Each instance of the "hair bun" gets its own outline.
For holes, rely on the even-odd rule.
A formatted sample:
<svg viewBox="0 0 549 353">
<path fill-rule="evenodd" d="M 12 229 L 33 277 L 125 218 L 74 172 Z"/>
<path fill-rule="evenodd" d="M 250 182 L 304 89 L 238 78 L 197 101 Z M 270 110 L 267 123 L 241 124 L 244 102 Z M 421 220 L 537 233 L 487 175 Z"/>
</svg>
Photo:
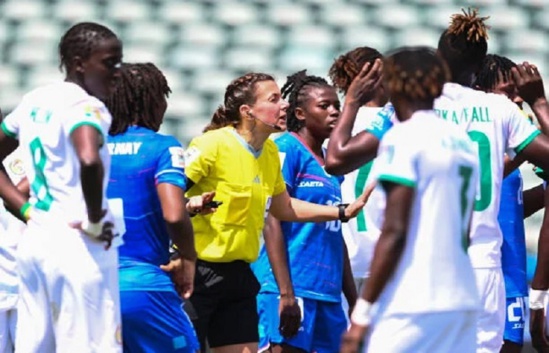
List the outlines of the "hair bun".
<svg viewBox="0 0 549 353">
<path fill-rule="evenodd" d="M 462 9 L 463 14 L 455 14 L 451 16 L 451 21 L 448 30 L 448 34 L 458 35 L 466 33 L 468 41 L 476 42 L 480 42 L 482 39 L 487 40 L 489 36 L 487 32 L 490 27 L 484 23 L 490 16 L 482 17 L 478 17 L 478 9 L 473 9 L 469 8 L 466 10 Z"/>
</svg>

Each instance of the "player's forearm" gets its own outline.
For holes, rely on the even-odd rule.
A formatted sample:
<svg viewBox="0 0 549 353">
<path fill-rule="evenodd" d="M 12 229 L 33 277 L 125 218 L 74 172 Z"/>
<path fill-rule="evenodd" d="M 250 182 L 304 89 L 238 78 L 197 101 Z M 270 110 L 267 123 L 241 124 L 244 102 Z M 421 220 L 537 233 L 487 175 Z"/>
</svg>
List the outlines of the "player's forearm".
<svg viewBox="0 0 549 353">
<path fill-rule="evenodd" d="M 374 135 L 367 133 L 363 133 L 356 136 L 352 136 L 352 131 L 360 105 L 355 102 L 348 102 L 346 101 L 340 118 L 330 136 L 327 150 L 325 170 L 329 173 L 335 175 L 342 175 L 350 172 L 356 169 L 375 158 L 379 141 Z"/>
<path fill-rule="evenodd" d="M 294 297 L 294 291 L 290 274 L 287 253 L 287 246 L 282 231 L 280 223 L 277 219 L 272 216 L 269 216 L 264 229 L 264 237 L 267 253 L 271 267 L 281 295 L 287 297 Z"/>
<path fill-rule="evenodd" d="M 325 222 L 339 219 L 339 212 L 338 207 L 321 205 L 308 202 L 293 198 L 289 198 L 287 205 L 279 205 L 274 202 L 274 197 L 271 207 L 271 213 L 278 219 L 282 221 L 295 222 Z"/>
<path fill-rule="evenodd" d="M 347 248 L 346 244 L 344 242 L 343 247 L 344 254 L 343 255 L 343 281 L 342 286 L 343 292 L 348 303 L 350 308 L 353 308 L 356 302 L 358 295 L 357 289 L 355 284 Z"/>
<path fill-rule="evenodd" d="M 96 158 L 90 158 L 85 160 L 81 160 L 81 167 L 80 176 L 83 194 L 88 214 L 88 218 L 90 222 L 96 223 L 100 221 L 102 217 L 102 207 L 104 167 L 102 161 L 97 154 Z"/>
<path fill-rule="evenodd" d="M 0 197 L 3 201 L 6 209 L 16 217 L 22 221 L 26 222 L 26 220 L 21 213 L 21 209 L 28 199 L 25 195 L 18 190 L 16 186 L 12 183 L 7 174 L 1 162 L 0 165 Z"/>
<path fill-rule="evenodd" d="M 177 248 L 178 252 L 182 258 L 193 261 L 196 260 L 197 256 L 194 240 L 194 233 L 191 221 L 188 215 L 186 212 L 182 219 L 178 221 L 172 222 L 166 221 L 166 227 L 170 238 Z"/>
<path fill-rule="evenodd" d="M 532 109 L 540 126 L 541 132 L 549 137 L 549 103 L 545 97 L 534 100 L 536 101 L 529 105 Z"/>
<path fill-rule="evenodd" d="M 523 192 L 524 217 L 525 219 L 529 217 L 544 207 L 544 192 L 543 185 L 541 184 L 533 188 L 527 190 Z"/>
</svg>

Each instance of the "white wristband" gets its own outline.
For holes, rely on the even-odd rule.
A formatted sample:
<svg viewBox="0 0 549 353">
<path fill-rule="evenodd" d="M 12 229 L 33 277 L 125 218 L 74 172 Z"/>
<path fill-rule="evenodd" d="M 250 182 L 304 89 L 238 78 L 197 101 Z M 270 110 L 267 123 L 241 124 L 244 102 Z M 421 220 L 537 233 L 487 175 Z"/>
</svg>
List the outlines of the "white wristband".
<svg viewBox="0 0 549 353">
<path fill-rule="evenodd" d="M 530 288 L 529 293 L 529 308 L 533 310 L 545 309 L 545 301 L 547 294 L 547 290 L 538 290 Z"/>
<path fill-rule="evenodd" d="M 362 298 L 359 298 L 356 303 L 352 313 L 350 319 L 352 323 L 361 326 L 368 326 L 371 322 L 371 318 L 370 313 L 372 305 L 371 303 Z"/>
<path fill-rule="evenodd" d="M 95 238 L 99 237 L 101 235 L 103 228 L 103 222 L 92 223 L 87 219 L 86 219 L 81 223 L 82 231 L 86 234 Z"/>
</svg>

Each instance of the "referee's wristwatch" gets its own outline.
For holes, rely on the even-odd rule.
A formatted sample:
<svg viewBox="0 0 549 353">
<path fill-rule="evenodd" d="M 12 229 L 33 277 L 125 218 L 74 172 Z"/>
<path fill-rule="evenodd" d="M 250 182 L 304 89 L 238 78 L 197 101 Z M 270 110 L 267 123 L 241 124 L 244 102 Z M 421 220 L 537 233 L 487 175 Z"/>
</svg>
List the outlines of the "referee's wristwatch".
<svg viewBox="0 0 549 353">
<path fill-rule="evenodd" d="M 338 207 L 339 215 L 339 220 L 342 222 L 348 222 L 350 218 L 346 217 L 345 213 L 345 209 L 350 205 L 348 204 L 340 204 L 336 207 Z"/>
</svg>

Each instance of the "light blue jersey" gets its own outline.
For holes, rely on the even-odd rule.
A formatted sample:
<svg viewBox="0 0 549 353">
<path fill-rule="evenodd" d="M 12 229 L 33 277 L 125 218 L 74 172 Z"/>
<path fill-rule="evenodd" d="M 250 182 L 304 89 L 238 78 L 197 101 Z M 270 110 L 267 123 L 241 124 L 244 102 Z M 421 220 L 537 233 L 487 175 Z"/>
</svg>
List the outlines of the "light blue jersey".
<svg viewBox="0 0 549 353">
<path fill-rule="evenodd" d="M 343 263 L 343 240 L 340 220 L 321 223 L 309 222 L 305 223 L 281 222 L 282 230 L 287 244 L 289 267 L 296 296 L 318 300 L 334 302 L 341 302 Z M 341 201 L 341 194 L 340 187 L 343 177 L 337 177 L 330 175 L 324 171 L 323 162 L 316 159 L 313 154 L 299 138 L 297 134 L 287 132 L 277 139 L 276 143 L 280 151 L 283 174 L 290 196 L 302 200 L 318 204 L 329 205 L 338 205 Z M 259 258 L 254 266 L 255 273 L 261 285 L 261 293 L 278 293 L 278 288 L 270 266 L 265 247 L 262 247 Z"/>
</svg>

